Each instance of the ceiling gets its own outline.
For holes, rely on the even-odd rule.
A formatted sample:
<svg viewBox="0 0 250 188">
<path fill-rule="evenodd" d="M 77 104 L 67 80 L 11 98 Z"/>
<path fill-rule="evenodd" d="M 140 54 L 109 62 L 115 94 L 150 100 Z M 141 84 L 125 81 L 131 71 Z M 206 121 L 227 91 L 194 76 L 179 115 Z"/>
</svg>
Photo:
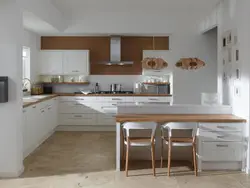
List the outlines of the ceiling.
<svg viewBox="0 0 250 188">
<path fill-rule="evenodd" d="M 190 9 L 192 11 L 205 11 L 205 12 L 209 11 L 216 6 L 216 4 L 221 0 L 51 0 L 54 5 L 66 16 L 83 15 L 85 11 L 89 12 L 98 11 L 106 12 L 110 11 L 114 12 L 135 11 L 152 11 L 156 12 L 160 11 L 162 12 L 171 10 L 172 11 L 178 11 Z"/>
<path fill-rule="evenodd" d="M 78 35 L 91 34 L 91 35 L 103 33 L 108 34 L 119 34 L 123 33 L 128 34 L 149 34 L 160 35 L 168 33 L 172 33 L 182 27 L 185 29 L 191 24 L 196 25 L 202 21 L 207 15 L 209 15 L 220 1 L 221 0 L 47 0 L 46 2 L 52 3 L 52 6 L 58 9 L 63 22 L 67 25 L 63 30 L 57 30 L 53 23 L 50 24 L 45 22 L 34 14 L 28 12 L 24 12 L 24 24 L 25 28 L 36 32 L 42 35 L 63 35 L 67 34 L 72 35 Z M 54 18 L 53 14 L 51 14 L 47 11 L 50 18 Z"/>
</svg>

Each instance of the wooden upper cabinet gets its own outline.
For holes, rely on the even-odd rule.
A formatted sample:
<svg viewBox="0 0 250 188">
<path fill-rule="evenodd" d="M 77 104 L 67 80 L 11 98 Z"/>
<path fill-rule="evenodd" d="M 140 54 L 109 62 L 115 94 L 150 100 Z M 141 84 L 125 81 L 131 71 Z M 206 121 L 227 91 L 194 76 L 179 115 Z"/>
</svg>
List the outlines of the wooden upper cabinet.
<svg viewBox="0 0 250 188">
<path fill-rule="evenodd" d="M 169 50 L 169 37 L 154 37 L 154 41 L 152 36 L 121 36 L 121 61 L 133 61 L 134 63 L 133 65 L 117 66 L 108 66 L 100 64 L 100 62 L 109 61 L 110 59 L 110 37 L 73 37 L 41 37 L 41 49 L 44 50 L 89 50 L 90 55 L 90 74 L 93 75 L 142 75 L 142 68 L 141 63 L 143 56 L 143 50 L 153 50 L 153 46 L 155 47 L 155 50 Z M 155 43 L 153 45 L 153 40 Z"/>
<path fill-rule="evenodd" d="M 154 37 L 155 50 L 169 50 L 169 37 Z"/>
</svg>

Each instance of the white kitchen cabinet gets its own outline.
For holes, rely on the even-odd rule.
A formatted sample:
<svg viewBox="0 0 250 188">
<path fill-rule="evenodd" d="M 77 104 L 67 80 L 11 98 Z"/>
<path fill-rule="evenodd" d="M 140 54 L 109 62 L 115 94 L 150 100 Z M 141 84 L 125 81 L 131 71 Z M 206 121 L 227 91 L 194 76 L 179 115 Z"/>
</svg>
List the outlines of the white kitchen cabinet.
<svg viewBox="0 0 250 188">
<path fill-rule="evenodd" d="M 27 139 L 28 139 L 27 134 L 27 109 L 23 109 L 22 120 L 22 127 L 23 143 L 23 157 L 24 159 L 27 155 L 28 151 L 27 152 L 28 148 Z"/>
<path fill-rule="evenodd" d="M 232 170 L 243 170 L 245 167 L 245 163 L 243 154 L 244 152 L 244 139 L 243 135 L 244 129 L 244 123 L 199 123 L 198 136 L 198 165 L 199 171 L 206 170 L 227 170 L 225 169 Z"/>
<path fill-rule="evenodd" d="M 95 125 L 96 123 L 96 115 L 94 114 L 60 114 L 59 117 L 59 124 L 62 125 L 69 125 L 69 126 L 73 125 L 80 126 L 84 126 Z"/>
<path fill-rule="evenodd" d="M 97 120 L 96 124 L 99 125 L 115 125 L 116 121 L 115 120 L 115 115 L 117 114 L 113 114 L 105 113 L 107 114 L 103 113 L 99 113 L 98 115 L 97 113 Z"/>
<path fill-rule="evenodd" d="M 77 74 L 89 75 L 89 51 L 87 50 L 76 50 L 72 51 L 70 50 L 66 50 L 65 52 L 64 50 L 63 73 L 66 75 L 79 75 Z"/>
<path fill-rule="evenodd" d="M 57 125 L 57 116 L 58 118 L 57 112 L 58 114 L 57 107 L 57 99 L 55 98 L 50 100 L 39 103 L 23 109 L 23 134 L 24 154 L 24 158 L 28 156 L 31 153 L 53 133 L 53 131 Z"/>
<path fill-rule="evenodd" d="M 43 75 L 62 75 L 63 73 L 63 53 L 62 51 L 50 50 L 42 50 L 44 51 L 40 51 L 39 56 L 39 60 L 40 74 Z"/>
<path fill-rule="evenodd" d="M 138 102 L 151 103 L 158 103 L 156 102 L 161 103 L 169 103 L 169 105 L 172 101 L 172 96 L 166 97 L 168 96 L 163 96 L 165 97 L 134 97 L 134 102 Z"/>
<path fill-rule="evenodd" d="M 87 126 L 91 125 L 92 126 L 108 126 L 115 125 L 115 115 L 117 112 L 117 106 L 120 103 L 124 104 L 128 103 L 139 102 L 143 102 L 148 103 L 153 102 L 162 102 L 169 103 L 172 99 L 172 97 L 147 97 L 125 96 L 88 96 L 84 97 L 66 96 L 62 96 L 59 100 L 59 125 L 63 125 Z"/>
<path fill-rule="evenodd" d="M 36 147 L 37 146 L 35 141 L 37 137 L 36 132 L 36 128 L 39 123 L 37 120 L 38 115 L 37 106 L 35 105 L 28 107 L 23 110 L 24 111 L 25 125 L 23 126 L 24 130 L 23 131 L 24 135 L 23 139 L 24 143 L 24 157 L 28 156 Z"/>
</svg>

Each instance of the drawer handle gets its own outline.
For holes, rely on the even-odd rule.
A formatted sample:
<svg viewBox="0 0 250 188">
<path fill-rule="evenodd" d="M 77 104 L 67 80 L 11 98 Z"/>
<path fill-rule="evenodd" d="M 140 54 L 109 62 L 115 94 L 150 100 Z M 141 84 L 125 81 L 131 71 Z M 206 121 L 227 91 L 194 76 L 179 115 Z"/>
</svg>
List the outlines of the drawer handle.
<svg viewBox="0 0 250 188">
<path fill-rule="evenodd" d="M 227 136 L 217 136 L 217 138 L 225 138 Z"/>
<path fill-rule="evenodd" d="M 76 106 L 81 106 L 83 104 L 75 103 Z"/>
<path fill-rule="evenodd" d="M 115 101 L 121 100 L 123 99 L 117 98 L 112 98 L 112 100 L 117 100 Z"/>
<path fill-rule="evenodd" d="M 154 101 L 158 101 L 158 99 L 155 99 L 149 98 L 149 100 Z"/>
<path fill-rule="evenodd" d="M 228 128 L 228 126 L 217 126 L 217 128 L 222 129 Z"/>
<path fill-rule="evenodd" d="M 42 110 L 41 113 L 44 113 L 46 111 Z"/>
<path fill-rule="evenodd" d="M 49 107 L 48 110 L 51 110 L 51 107 Z"/>
<path fill-rule="evenodd" d="M 79 117 L 79 118 L 84 116 L 80 115 L 76 115 L 73 117 Z"/>
<path fill-rule="evenodd" d="M 117 106 L 117 104 L 112 104 L 112 106 Z"/>
<path fill-rule="evenodd" d="M 37 107 L 35 106 L 31 107 L 34 109 Z"/>
<path fill-rule="evenodd" d="M 228 145 L 219 144 L 215 145 L 218 147 L 222 147 L 220 148 L 224 147 L 228 147 Z"/>
<path fill-rule="evenodd" d="M 25 111 L 27 110 L 23 110 L 23 113 L 27 112 Z"/>
</svg>

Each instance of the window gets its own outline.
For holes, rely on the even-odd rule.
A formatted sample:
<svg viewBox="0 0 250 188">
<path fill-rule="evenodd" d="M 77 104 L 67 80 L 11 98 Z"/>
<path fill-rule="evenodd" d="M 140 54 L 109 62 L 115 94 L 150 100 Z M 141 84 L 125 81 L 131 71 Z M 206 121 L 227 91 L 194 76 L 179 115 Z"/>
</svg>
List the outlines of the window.
<svg viewBox="0 0 250 188">
<path fill-rule="evenodd" d="M 23 79 L 25 78 L 30 79 L 30 48 L 27 47 L 23 47 L 22 52 L 22 65 L 23 71 L 22 75 Z"/>
</svg>

